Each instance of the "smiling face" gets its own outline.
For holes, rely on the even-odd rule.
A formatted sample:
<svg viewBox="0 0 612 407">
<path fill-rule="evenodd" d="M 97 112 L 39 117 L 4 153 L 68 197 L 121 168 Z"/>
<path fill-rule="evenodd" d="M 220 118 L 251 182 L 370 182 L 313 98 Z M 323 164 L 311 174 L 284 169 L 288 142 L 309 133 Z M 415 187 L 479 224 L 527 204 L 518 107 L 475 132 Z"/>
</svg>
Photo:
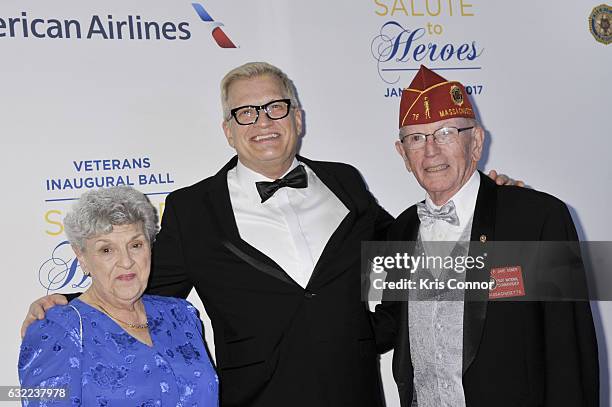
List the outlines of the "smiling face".
<svg viewBox="0 0 612 407">
<path fill-rule="evenodd" d="M 292 108 L 286 118 L 275 120 L 269 119 L 263 110 L 260 111 L 257 122 L 250 125 L 239 125 L 233 118 L 223 122 L 222 126 L 228 142 L 236 151 L 241 163 L 252 170 L 273 179 L 278 178 L 284 174 L 291 164 L 295 156 L 298 142 L 298 133 L 302 126 L 301 110 Z M 232 82 L 228 89 L 228 104 L 231 109 L 247 105 L 260 106 L 274 100 L 283 99 L 288 97 L 283 91 L 280 82 L 275 76 L 266 74 L 245 79 L 239 79 Z"/>
<path fill-rule="evenodd" d="M 146 287 L 150 271 L 150 260 L 151 254 L 149 242 L 145 235 L 141 224 L 130 224 L 126 225 L 115 225 L 110 233 L 95 236 L 86 240 L 84 250 L 74 249 L 81 266 L 86 273 L 90 273 L 92 280 L 92 285 L 90 289 L 94 291 L 96 296 L 106 303 L 117 305 L 134 303 L 143 293 Z"/>
<path fill-rule="evenodd" d="M 430 134 L 443 127 L 450 127 L 463 128 L 476 125 L 474 129 L 461 132 L 454 141 L 448 144 L 438 144 L 434 142 L 433 137 L 428 137 L 425 146 L 419 149 L 411 150 L 406 147 L 404 143 L 396 141 L 396 149 L 402 157 L 408 170 L 413 172 L 418 182 L 427 192 L 436 205 L 441 205 L 447 202 L 469 179 L 477 167 L 477 163 L 481 156 L 484 139 L 484 130 L 474 120 L 461 118 L 454 118 L 427 124 L 405 126 L 400 129 L 400 134 L 405 135 L 415 133 Z"/>
</svg>

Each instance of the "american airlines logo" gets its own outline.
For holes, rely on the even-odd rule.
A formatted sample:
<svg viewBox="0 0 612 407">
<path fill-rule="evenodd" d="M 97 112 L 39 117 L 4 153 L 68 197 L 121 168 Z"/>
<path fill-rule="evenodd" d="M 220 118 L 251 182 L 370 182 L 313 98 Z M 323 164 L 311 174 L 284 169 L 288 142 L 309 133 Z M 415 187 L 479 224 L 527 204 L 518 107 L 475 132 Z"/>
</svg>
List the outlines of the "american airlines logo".
<svg viewBox="0 0 612 407">
<path fill-rule="evenodd" d="M 193 38 L 189 21 L 171 21 L 149 18 L 138 12 L 126 15 L 110 11 L 85 17 L 54 15 L 41 15 L 24 10 L 19 14 L 11 16 L 0 15 L 0 41 L 7 39 L 29 39 L 107 40 L 122 41 L 120 40 L 153 41 L 165 40 L 170 41 L 185 41 Z M 191 3 L 199 18 L 207 25 L 216 44 L 221 48 L 238 48 L 223 29 L 224 23 L 214 20 L 201 3 Z"/>
<path fill-rule="evenodd" d="M 201 20 L 210 25 L 211 33 L 213 38 L 220 48 L 237 48 L 236 46 L 222 29 L 224 25 L 222 22 L 215 21 L 202 5 L 198 3 L 192 3 L 193 8 L 194 8 Z"/>
</svg>

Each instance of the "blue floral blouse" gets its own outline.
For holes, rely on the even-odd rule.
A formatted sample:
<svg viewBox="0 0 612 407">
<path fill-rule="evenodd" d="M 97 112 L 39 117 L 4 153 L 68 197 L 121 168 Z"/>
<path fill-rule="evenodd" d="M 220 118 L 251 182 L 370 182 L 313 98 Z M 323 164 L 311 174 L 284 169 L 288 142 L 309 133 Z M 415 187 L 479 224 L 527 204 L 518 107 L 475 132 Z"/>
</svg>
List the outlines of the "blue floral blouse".
<svg viewBox="0 0 612 407">
<path fill-rule="evenodd" d="M 77 299 L 72 300 L 68 305 L 54 307 L 47 312 L 46 319 L 33 323 L 28 329 L 21 346 L 18 371 L 22 388 L 36 387 L 47 388 L 68 388 L 68 397 L 64 399 L 35 400 L 31 399 L 22 401 L 23 406 L 85 406 L 89 407 L 120 406 L 141 407 L 178 406 L 201 407 L 218 406 L 218 380 L 203 341 L 201 322 L 194 307 L 185 300 L 175 298 L 145 295 L 143 299 L 153 346 L 150 347 L 131 336 L 105 314 Z"/>
</svg>

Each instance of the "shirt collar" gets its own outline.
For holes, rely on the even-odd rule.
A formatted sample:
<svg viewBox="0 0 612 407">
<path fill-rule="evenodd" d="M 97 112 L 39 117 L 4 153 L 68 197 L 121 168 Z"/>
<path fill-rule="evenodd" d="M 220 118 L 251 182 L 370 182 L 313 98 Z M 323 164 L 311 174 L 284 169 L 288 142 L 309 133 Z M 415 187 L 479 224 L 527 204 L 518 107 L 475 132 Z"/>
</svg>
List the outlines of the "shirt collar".
<svg viewBox="0 0 612 407">
<path fill-rule="evenodd" d="M 271 179 L 247 167 L 238 160 L 236 167 L 236 179 L 242 191 L 244 191 L 249 197 L 251 199 L 261 204 L 261 198 L 255 184 L 257 182 L 264 181 L 271 182 L 275 179 Z M 293 161 L 288 169 L 281 177 L 285 175 L 298 166 L 299 163 L 295 157 Z"/>
<path fill-rule="evenodd" d="M 478 193 L 480 184 L 480 175 L 478 171 L 474 171 L 474 172 L 467 182 L 462 186 L 460 190 L 455 193 L 451 199 L 455 205 L 457 215 L 459 219 L 459 227 L 465 227 L 469 219 L 472 218 L 475 208 Z M 433 209 L 439 209 L 442 205 L 439 206 L 434 204 L 428 193 L 425 199 L 427 206 Z"/>
</svg>

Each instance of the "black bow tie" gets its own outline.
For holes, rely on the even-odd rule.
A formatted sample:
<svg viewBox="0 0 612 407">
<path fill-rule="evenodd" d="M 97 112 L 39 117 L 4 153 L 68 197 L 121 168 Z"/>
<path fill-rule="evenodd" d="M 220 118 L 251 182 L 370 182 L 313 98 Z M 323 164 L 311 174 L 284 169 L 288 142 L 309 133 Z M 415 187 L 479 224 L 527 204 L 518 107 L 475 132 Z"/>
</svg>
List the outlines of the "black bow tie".
<svg viewBox="0 0 612 407">
<path fill-rule="evenodd" d="M 283 177 L 272 182 L 263 181 L 255 183 L 260 196 L 262 203 L 269 199 L 278 189 L 283 187 L 300 188 L 306 188 L 308 183 L 307 180 L 307 174 L 303 166 L 299 165 Z"/>
</svg>

